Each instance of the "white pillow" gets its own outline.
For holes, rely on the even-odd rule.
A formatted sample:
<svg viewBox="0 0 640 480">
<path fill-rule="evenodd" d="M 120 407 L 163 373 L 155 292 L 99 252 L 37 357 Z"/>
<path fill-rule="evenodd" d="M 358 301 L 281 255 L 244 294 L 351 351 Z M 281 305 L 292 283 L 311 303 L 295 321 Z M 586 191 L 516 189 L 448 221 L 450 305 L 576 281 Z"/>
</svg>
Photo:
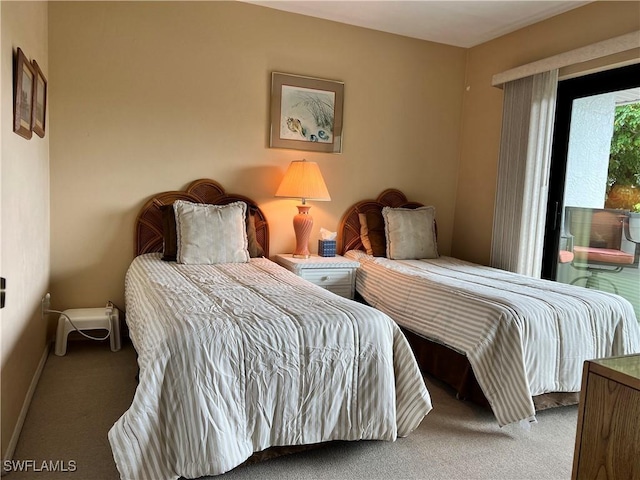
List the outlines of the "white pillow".
<svg viewBox="0 0 640 480">
<path fill-rule="evenodd" d="M 242 202 L 235 202 L 225 205 L 214 205 L 195 203 L 177 199 L 173 204 L 176 221 L 177 245 L 177 263 L 189 264 L 245 263 L 249 261 L 248 244 L 246 230 L 246 204 Z"/>
<path fill-rule="evenodd" d="M 415 209 L 384 207 L 382 211 L 385 224 L 385 231 L 387 243 L 387 259 L 415 259 L 438 258 L 435 224 L 435 207 L 429 206 Z"/>
</svg>

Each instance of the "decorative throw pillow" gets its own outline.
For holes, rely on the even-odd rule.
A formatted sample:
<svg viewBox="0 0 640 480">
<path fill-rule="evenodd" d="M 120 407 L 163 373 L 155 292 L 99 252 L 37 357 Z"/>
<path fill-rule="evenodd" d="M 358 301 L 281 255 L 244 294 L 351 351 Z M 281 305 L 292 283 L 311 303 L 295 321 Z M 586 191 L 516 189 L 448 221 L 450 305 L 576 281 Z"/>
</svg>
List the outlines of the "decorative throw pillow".
<svg viewBox="0 0 640 480">
<path fill-rule="evenodd" d="M 384 220 L 381 212 L 376 210 L 371 210 L 364 213 L 360 213 L 359 216 L 361 227 L 360 235 L 362 244 L 365 248 L 367 254 L 379 257 L 384 257 L 386 254 L 386 244 Z"/>
<path fill-rule="evenodd" d="M 167 261 L 176 261 L 177 257 L 177 237 L 175 217 L 173 205 L 163 205 L 160 207 L 162 214 L 163 236 L 163 253 L 162 260 Z"/>
<path fill-rule="evenodd" d="M 234 202 L 227 205 L 214 205 L 194 203 L 180 200 L 173 203 L 175 213 L 177 238 L 177 262 L 185 264 L 207 264 L 248 262 L 250 257 L 247 247 L 246 218 L 246 204 L 242 202 Z"/>
<path fill-rule="evenodd" d="M 360 239 L 362 244 L 365 249 L 365 251 L 368 255 L 372 255 L 373 253 L 370 240 L 368 234 L 368 226 L 366 217 L 366 213 L 360 213 L 358 214 L 360 225 Z"/>
<path fill-rule="evenodd" d="M 160 209 L 162 213 L 163 227 L 163 253 L 162 260 L 167 261 L 177 261 L 177 239 L 176 224 L 173 204 L 170 205 L 162 205 Z M 247 206 L 246 227 L 249 254 L 251 258 L 264 257 L 264 249 L 257 239 L 255 224 L 255 207 Z"/>
<path fill-rule="evenodd" d="M 247 211 L 246 220 L 246 228 L 248 244 L 248 248 L 249 254 L 251 258 L 264 257 L 264 250 L 258 241 L 257 238 L 255 223 L 255 213 L 251 211 L 252 207 L 248 207 Z"/>
<path fill-rule="evenodd" d="M 382 214 L 384 219 L 387 244 L 387 257 L 391 259 L 415 259 L 438 258 L 435 224 L 435 207 L 429 206 L 414 209 L 383 207 Z"/>
</svg>

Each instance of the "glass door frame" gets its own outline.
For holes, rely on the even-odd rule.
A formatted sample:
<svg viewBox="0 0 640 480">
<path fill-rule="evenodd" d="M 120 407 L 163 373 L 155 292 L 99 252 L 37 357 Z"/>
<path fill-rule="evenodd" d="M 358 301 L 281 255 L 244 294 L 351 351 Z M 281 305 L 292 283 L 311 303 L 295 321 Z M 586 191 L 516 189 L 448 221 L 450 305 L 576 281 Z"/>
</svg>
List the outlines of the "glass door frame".
<svg viewBox="0 0 640 480">
<path fill-rule="evenodd" d="M 576 99 L 640 86 L 640 63 L 632 65 L 570 79 L 559 81 L 558 85 L 553 140 L 552 145 L 549 183 L 541 278 L 555 280 L 557 273 L 559 247 L 561 236 L 569 139 L 573 102 Z"/>
</svg>

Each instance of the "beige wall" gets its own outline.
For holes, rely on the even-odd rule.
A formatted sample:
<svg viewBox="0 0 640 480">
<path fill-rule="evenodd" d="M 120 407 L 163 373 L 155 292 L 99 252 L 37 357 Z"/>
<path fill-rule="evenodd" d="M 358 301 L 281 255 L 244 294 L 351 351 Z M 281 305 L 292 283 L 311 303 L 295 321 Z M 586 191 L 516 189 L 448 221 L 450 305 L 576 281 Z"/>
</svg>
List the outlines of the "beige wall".
<svg viewBox="0 0 640 480">
<path fill-rule="evenodd" d="M 640 2 L 595 2 L 470 49 L 468 54 L 466 88 L 463 112 L 463 125 L 460 148 L 461 152 L 452 247 L 452 255 L 485 264 L 489 262 L 502 112 L 502 90 L 490 86 L 493 75 L 524 64 L 640 29 Z"/>
<path fill-rule="evenodd" d="M 237 2 L 52 2 L 49 7 L 50 55 L 52 94 L 50 102 L 52 230 L 51 286 L 53 306 L 57 308 L 100 306 L 108 299 L 123 303 L 124 276 L 133 254 L 133 223 L 140 207 L 152 193 L 182 188 L 192 180 L 205 177 L 219 181 L 228 191 L 248 195 L 263 207 L 271 226 L 271 254 L 291 251 L 294 246 L 292 223 L 297 201 L 272 197 L 290 160 L 304 158 L 319 162 L 333 201 L 311 203 L 315 222 L 310 249 L 316 250 L 319 227 L 336 230 L 342 213 L 357 200 L 375 196 L 389 186 L 403 189 L 411 198 L 437 207 L 441 251 L 448 253 L 450 249 L 458 166 L 460 121 L 466 53 L 464 49 L 410 39 Z M 334 155 L 268 148 L 270 72 L 276 71 L 345 81 L 343 154 Z"/>
<path fill-rule="evenodd" d="M 48 288 L 50 256 L 49 217 L 49 133 L 42 139 L 36 135 L 30 141 L 13 133 L 13 54 L 19 46 L 30 60 L 35 58 L 46 76 L 48 71 L 47 2 L 4 2 L 0 4 L 1 41 L 0 45 L 1 77 L 0 104 L 2 108 L 0 134 L 1 155 L 0 196 L 0 267 L 1 275 L 7 278 L 7 296 L 6 307 L 0 311 L 1 349 L 1 430 L 2 458 L 8 453 L 12 438 L 32 380 L 46 348 L 46 325 L 41 318 L 40 310 L 41 298 Z"/>
</svg>

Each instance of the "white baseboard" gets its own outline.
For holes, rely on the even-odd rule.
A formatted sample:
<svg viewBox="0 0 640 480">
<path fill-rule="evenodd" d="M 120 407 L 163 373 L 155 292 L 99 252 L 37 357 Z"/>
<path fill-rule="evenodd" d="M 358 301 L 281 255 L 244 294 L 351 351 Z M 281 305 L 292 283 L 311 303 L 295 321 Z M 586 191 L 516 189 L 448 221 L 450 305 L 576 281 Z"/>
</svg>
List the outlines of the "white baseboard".
<svg viewBox="0 0 640 480">
<path fill-rule="evenodd" d="M 47 342 L 41 358 L 26 395 L 16 425 L 5 454 L 5 458 L 3 458 L 3 467 L 5 461 L 9 461 L 13 459 L 14 452 L 24 424 L 33 396 L 50 351 L 51 343 Z M 2 467 L 1 476 L 8 474 Z"/>
</svg>

